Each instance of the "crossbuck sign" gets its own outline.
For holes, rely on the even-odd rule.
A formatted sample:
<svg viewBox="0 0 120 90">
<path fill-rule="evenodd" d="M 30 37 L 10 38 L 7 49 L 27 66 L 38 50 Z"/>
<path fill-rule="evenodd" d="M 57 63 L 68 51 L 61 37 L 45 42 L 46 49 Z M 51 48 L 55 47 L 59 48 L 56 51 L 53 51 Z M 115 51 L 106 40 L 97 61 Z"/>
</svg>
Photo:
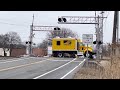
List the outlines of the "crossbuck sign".
<svg viewBox="0 0 120 90">
<path fill-rule="evenodd" d="M 93 44 L 93 34 L 83 34 L 82 36 L 82 40 L 84 44 L 91 44 L 89 45 Z"/>
</svg>

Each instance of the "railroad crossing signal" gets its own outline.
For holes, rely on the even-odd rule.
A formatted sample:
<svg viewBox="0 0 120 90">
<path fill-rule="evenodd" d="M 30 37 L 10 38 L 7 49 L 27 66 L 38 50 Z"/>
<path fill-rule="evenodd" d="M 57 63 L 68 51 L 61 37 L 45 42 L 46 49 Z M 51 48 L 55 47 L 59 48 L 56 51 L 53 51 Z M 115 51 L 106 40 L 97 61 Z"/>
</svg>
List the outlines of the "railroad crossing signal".
<svg viewBox="0 0 120 90">
<path fill-rule="evenodd" d="M 31 44 L 31 42 L 30 41 L 26 41 L 26 44 Z"/>
<path fill-rule="evenodd" d="M 97 32 L 96 37 L 97 41 L 99 41 L 97 44 L 97 50 L 98 48 L 97 53 L 97 57 L 99 60 L 99 49 L 100 49 L 99 45 L 102 44 L 103 40 L 102 39 L 102 43 L 99 39 L 103 38 L 103 34 L 102 36 L 103 32 L 103 30 L 101 30 L 101 28 L 102 27 L 103 29 L 103 24 L 102 26 L 103 21 L 102 23 L 98 20 L 102 20 L 102 22 L 104 18 L 108 18 L 107 17 L 103 17 L 103 13 L 101 18 L 100 16 L 99 18 L 99 15 L 97 18 L 95 14 L 95 17 L 87 17 L 83 16 L 85 17 L 81 16 L 83 17 L 79 16 L 62 16 L 59 18 L 58 19 L 58 24 L 95 24 L 97 26 L 96 30 Z M 101 25 L 101 27 L 100 27 L 99 25 Z M 99 33 L 100 31 L 101 33 L 102 34 Z M 99 37 L 97 37 L 98 34 Z"/>
<path fill-rule="evenodd" d="M 57 31 L 61 30 L 59 27 L 55 27 L 54 30 L 54 31 L 59 30 Z"/>
<path fill-rule="evenodd" d="M 50 31 L 48 32 L 53 31 L 60 31 L 62 29 L 60 27 L 56 26 L 39 26 L 31 25 L 30 28 L 31 28 L 30 35 L 30 41 L 26 42 L 26 44 L 29 44 L 29 52 L 30 56 L 32 53 L 32 43 L 33 35 L 34 37 L 33 31 Z"/>
<path fill-rule="evenodd" d="M 66 22 L 68 20 L 65 18 L 58 18 L 58 21 L 61 22 Z"/>
<path fill-rule="evenodd" d="M 98 22 L 96 22 L 95 18 L 99 18 L 97 17 L 84 17 L 80 16 L 82 17 L 78 16 L 61 16 L 63 17 L 59 17 L 58 20 L 58 24 L 98 24 Z"/>
<path fill-rule="evenodd" d="M 100 44 L 104 44 L 103 43 L 102 41 L 98 41 L 99 46 Z M 93 44 L 97 44 L 95 40 L 93 43 Z"/>
<path fill-rule="evenodd" d="M 61 28 L 57 26 L 33 26 L 33 31 L 50 31 L 57 30 L 61 30 Z"/>
</svg>

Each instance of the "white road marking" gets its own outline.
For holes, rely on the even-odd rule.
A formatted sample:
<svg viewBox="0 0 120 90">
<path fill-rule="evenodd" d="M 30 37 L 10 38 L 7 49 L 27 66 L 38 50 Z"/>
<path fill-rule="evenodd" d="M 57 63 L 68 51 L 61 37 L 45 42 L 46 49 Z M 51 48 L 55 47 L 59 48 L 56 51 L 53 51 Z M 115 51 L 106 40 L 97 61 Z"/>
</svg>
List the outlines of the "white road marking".
<svg viewBox="0 0 120 90">
<path fill-rule="evenodd" d="M 31 58 L 27 58 L 25 59 L 20 59 L 9 61 L 4 62 L 0 62 L 1 63 L 5 63 L 18 61 L 23 60 L 29 59 Z"/>
<path fill-rule="evenodd" d="M 55 62 L 53 61 L 57 62 L 55 61 L 61 61 L 59 62 L 63 61 L 64 62 L 70 61 L 72 60 L 49 60 L 51 61 Z M 80 61 L 72 61 L 74 62 L 82 62 Z"/>
<path fill-rule="evenodd" d="M 85 62 L 86 59 L 85 59 L 80 63 L 78 64 L 80 65 L 78 65 L 66 74 L 62 77 L 59 79 L 63 79 L 64 78 L 72 72 L 77 68 L 84 62 Z"/>
<path fill-rule="evenodd" d="M 24 60 L 29 59 L 34 57 L 30 57 L 28 58 L 22 58 L 15 60 L 9 59 L 12 61 L 0 62 L 0 63 L 4 63 L 13 62 L 21 60 Z"/>
<path fill-rule="evenodd" d="M 0 70 L 0 71 L 4 71 L 14 69 L 27 66 L 35 64 L 40 63 L 44 61 L 45 61 L 49 60 L 48 59 L 40 61 L 27 64 L 25 64 L 17 66 L 7 68 L 1 69 Z"/>
<path fill-rule="evenodd" d="M 20 59 L 25 58 L 23 59 L 28 58 L 33 58 L 31 57 L 19 57 L 21 58 L 17 58 L 5 59 L 0 60 L 1 61 L 13 60 Z"/>
<path fill-rule="evenodd" d="M 47 72 L 41 75 L 34 78 L 32 79 L 37 79 L 50 73 L 59 69 L 63 67 L 76 60 L 76 58 L 71 61 L 59 67 Z"/>
</svg>

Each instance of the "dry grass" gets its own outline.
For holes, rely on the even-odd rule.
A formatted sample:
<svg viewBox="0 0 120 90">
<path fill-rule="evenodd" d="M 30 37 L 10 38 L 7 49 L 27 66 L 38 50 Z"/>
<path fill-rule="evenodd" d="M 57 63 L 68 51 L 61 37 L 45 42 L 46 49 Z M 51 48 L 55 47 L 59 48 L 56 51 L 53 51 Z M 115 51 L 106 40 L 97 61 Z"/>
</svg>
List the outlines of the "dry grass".
<svg viewBox="0 0 120 90">
<path fill-rule="evenodd" d="M 99 78 L 99 71 L 95 69 L 87 68 L 83 68 L 75 74 L 74 79 L 95 79 Z"/>
<path fill-rule="evenodd" d="M 107 63 L 103 65 L 104 67 L 104 71 L 101 71 L 97 69 L 91 68 L 83 68 L 76 73 L 74 77 L 74 79 L 120 79 L 120 58 L 113 57 L 109 62 L 110 63 Z"/>
</svg>

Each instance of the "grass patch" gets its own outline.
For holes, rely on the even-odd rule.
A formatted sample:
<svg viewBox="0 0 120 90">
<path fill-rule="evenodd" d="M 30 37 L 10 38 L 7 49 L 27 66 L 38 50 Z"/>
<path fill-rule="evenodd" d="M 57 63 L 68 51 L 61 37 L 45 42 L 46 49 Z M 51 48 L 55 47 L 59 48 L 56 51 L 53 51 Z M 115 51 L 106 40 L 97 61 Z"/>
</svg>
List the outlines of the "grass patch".
<svg viewBox="0 0 120 90">
<path fill-rule="evenodd" d="M 108 62 L 110 63 L 102 63 L 104 68 L 104 71 L 100 71 L 99 69 L 91 68 L 83 68 L 81 69 L 75 74 L 74 79 L 120 79 L 120 58 L 116 57 L 111 58 Z"/>
</svg>

